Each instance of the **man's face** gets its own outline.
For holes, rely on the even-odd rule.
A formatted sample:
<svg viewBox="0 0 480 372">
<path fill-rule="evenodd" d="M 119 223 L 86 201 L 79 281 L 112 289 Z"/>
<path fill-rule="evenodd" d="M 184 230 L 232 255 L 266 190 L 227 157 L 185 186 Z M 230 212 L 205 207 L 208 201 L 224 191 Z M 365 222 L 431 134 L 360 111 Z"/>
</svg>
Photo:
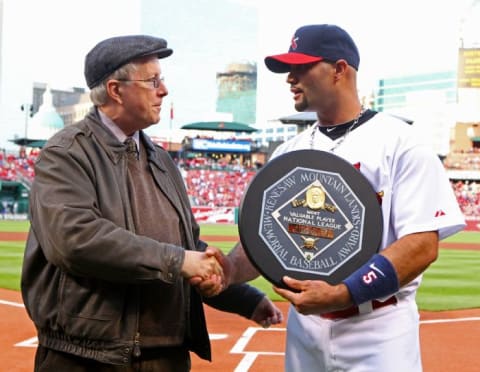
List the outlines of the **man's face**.
<svg viewBox="0 0 480 372">
<path fill-rule="evenodd" d="M 287 77 L 287 83 L 290 84 L 296 111 L 303 111 L 310 110 L 313 111 L 319 111 L 328 102 L 330 89 L 333 85 L 333 76 L 335 72 L 334 64 L 328 62 L 320 61 L 315 63 L 299 65 L 292 65 L 291 70 Z"/>
<path fill-rule="evenodd" d="M 121 85 L 121 93 L 123 108 L 122 121 L 127 123 L 135 130 L 145 129 L 151 125 L 159 122 L 161 107 L 163 98 L 169 93 L 163 81 L 159 60 L 155 57 L 142 60 L 136 64 L 137 68 Z"/>
</svg>

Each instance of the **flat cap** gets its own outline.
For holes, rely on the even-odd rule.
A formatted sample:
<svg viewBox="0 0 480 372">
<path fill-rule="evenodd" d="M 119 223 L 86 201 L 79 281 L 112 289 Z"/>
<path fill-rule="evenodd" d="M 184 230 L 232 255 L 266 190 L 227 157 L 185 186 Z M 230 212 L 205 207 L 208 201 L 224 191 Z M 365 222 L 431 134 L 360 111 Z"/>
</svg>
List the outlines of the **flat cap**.
<svg viewBox="0 0 480 372">
<path fill-rule="evenodd" d="M 91 89 L 98 85 L 107 77 L 119 68 L 135 59 L 146 56 L 155 55 L 159 58 L 164 58 L 169 56 L 173 53 L 172 49 L 167 48 L 167 41 L 161 38 L 144 35 L 129 35 L 127 36 L 113 37 L 100 42 L 86 55 L 85 60 L 84 73 L 88 87 Z"/>
</svg>

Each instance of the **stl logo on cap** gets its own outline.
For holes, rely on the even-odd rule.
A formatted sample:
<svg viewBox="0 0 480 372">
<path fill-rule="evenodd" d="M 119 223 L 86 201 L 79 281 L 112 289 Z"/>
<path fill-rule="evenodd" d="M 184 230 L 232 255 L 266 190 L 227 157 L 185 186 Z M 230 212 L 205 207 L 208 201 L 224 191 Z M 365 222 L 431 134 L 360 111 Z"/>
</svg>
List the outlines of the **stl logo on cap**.
<svg viewBox="0 0 480 372">
<path fill-rule="evenodd" d="M 293 37 L 291 43 L 291 48 L 292 50 L 296 50 L 298 46 L 297 43 L 297 39 L 298 41 L 299 37 Z"/>
</svg>

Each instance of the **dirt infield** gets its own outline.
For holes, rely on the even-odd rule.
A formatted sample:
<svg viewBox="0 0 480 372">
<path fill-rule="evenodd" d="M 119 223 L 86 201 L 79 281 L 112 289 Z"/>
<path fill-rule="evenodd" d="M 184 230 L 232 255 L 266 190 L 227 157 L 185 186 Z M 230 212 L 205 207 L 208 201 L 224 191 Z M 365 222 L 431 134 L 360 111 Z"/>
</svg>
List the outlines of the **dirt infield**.
<svg viewBox="0 0 480 372">
<path fill-rule="evenodd" d="M 27 237 L 27 233 L 23 232 L 0 232 L 0 241 L 26 241 Z"/>
<path fill-rule="evenodd" d="M 219 371 L 252 372 L 279 371 L 283 370 L 283 354 L 285 339 L 284 325 L 267 329 L 258 328 L 254 323 L 235 315 L 221 312 L 206 306 L 206 312 L 213 352 L 213 363 L 208 363 L 192 355 L 193 372 Z M 449 372 L 453 371 L 470 372 L 480 371 L 480 357 L 476 351 L 480 342 L 480 309 L 433 313 L 427 312 L 420 313 L 422 322 L 420 327 L 423 363 L 425 372 Z M 12 372 L 28 372 L 32 371 L 36 343 L 35 330 L 24 309 L 19 291 L 0 290 L 0 348 L 2 352 L 0 356 L 1 370 Z M 281 301 L 278 305 L 286 315 L 288 304 Z"/>
</svg>

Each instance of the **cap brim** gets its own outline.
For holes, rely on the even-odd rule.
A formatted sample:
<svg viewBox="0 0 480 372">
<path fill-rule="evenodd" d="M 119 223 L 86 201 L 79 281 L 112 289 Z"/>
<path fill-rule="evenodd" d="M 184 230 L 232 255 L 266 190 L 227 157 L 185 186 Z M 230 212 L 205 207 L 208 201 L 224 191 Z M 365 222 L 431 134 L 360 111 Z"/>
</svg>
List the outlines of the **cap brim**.
<svg viewBox="0 0 480 372">
<path fill-rule="evenodd" d="M 170 56 L 173 52 L 173 50 L 168 48 L 163 48 L 157 52 L 157 55 L 159 59 L 164 58 Z"/>
<path fill-rule="evenodd" d="M 162 48 L 150 51 L 149 51 L 137 56 L 134 57 L 136 58 L 143 57 L 151 55 L 153 56 L 154 55 L 158 57 L 159 59 L 168 57 L 169 56 L 173 53 L 173 50 L 169 48 Z"/>
<path fill-rule="evenodd" d="M 278 73 L 282 73 L 289 72 L 291 68 L 291 65 L 298 65 L 311 63 L 320 61 L 324 58 L 316 56 L 312 56 L 300 53 L 287 53 L 283 54 L 269 56 L 265 58 L 265 63 L 268 69 L 273 72 Z"/>
</svg>

